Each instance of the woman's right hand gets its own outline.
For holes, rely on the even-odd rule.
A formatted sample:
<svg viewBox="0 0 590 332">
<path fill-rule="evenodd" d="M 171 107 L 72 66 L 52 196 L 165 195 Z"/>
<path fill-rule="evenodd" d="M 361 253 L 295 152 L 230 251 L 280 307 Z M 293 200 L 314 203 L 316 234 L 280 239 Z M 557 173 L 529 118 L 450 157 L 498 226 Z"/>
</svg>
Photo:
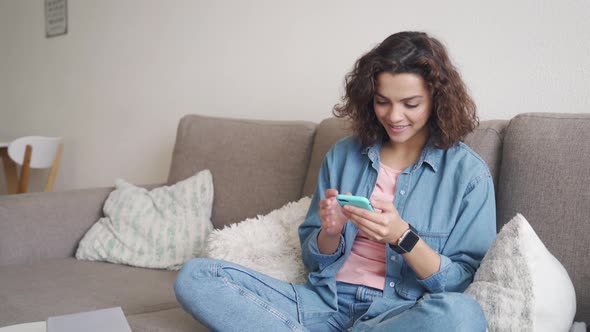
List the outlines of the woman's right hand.
<svg viewBox="0 0 590 332">
<path fill-rule="evenodd" d="M 326 232 L 326 235 L 333 237 L 341 234 L 344 226 L 350 217 L 350 214 L 341 207 L 336 199 L 338 191 L 334 189 L 327 189 L 325 193 L 325 198 L 319 201 L 319 214 L 321 221 L 321 229 Z M 351 195 L 351 193 L 347 191 L 346 195 Z"/>
</svg>

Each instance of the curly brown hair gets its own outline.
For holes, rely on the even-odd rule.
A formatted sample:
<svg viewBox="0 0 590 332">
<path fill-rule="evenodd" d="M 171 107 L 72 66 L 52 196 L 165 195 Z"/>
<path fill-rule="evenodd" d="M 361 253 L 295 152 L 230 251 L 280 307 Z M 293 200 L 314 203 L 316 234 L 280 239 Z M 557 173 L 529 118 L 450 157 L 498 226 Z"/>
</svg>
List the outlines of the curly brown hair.
<svg viewBox="0 0 590 332">
<path fill-rule="evenodd" d="M 377 77 L 380 73 L 387 72 L 394 74 L 411 73 L 419 75 L 424 79 L 432 98 L 432 113 L 429 120 L 431 137 L 436 147 L 446 149 L 460 141 L 479 124 L 475 104 L 469 95 L 467 89 L 458 72 L 451 62 L 442 43 L 422 32 L 400 32 L 390 36 L 370 51 L 357 60 L 352 71 L 346 75 L 345 82 L 346 93 L 341 103 L 334 106 L 333 112 L 336 117 L 342 118 L 346 117 L 352 119 L 352 130 L 364 145 L 372 145 L 383 139 L 388 139 L 386 131 L 376 117 L 373 106 Z"/>
</svg>

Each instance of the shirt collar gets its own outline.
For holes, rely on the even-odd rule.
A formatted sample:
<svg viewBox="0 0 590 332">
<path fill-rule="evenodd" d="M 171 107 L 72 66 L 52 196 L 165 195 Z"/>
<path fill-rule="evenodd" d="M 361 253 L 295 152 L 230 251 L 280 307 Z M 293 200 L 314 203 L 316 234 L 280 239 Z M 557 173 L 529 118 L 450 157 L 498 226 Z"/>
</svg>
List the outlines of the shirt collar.
<svg viewBox="0 0 590 332">
<path fill-rule="evenodd" d="M 439 166 L 441 162 L 444 152 L 444 150 L 436 148 L 432 140 L 433 139 L 429 139 L 423 150 L 419 160 L 415 165 L 412 170 L 418 169 L 423 163 L 427 163 L 433 170 L 436 173 Z"/>
<path fill-rule="evenodd" d="M 436 148 L 433 143 L 432 139 L 429 139 L 422 152 L 419 160 L 408 168 L 411 173 L 421 167 L 424 163 L 428 164 L 434 172 L 436 172 L 441 162 L 443 156 L 444 150 Z M 360 152 L 363 154 L 368 155 L 369 159 L 374 163 L 378 161 L 380 162 L 380 155 L 379 153 L 381 145 L 381 141 L 371 146 L 366 147 Z"/>
</svg>

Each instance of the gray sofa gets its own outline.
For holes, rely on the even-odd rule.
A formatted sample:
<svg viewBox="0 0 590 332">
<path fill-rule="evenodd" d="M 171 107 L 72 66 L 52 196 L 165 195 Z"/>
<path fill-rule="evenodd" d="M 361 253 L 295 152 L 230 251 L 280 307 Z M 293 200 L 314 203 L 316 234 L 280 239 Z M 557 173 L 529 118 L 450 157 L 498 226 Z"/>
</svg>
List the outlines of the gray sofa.
<svg viewBox="0 0 590 332">
<path fill-rule="evenodd" d="M 0 326 L 43 320 L 50 316 L 116 306 L 121 306 L 134 331 L 197 331 L 206 329 L 181 309 L 176 301 L 172 288 L 176 272 L 146 269 L 105 263 L 78 261 L 73 257 L 79 241 L 92 224 L 101 217 L 102 206 L 112 187 L 59 192 L 0 196 Z M 566 268 L 575 286 L 577 297 L 576 321 L 590 321 L 590 239 L 590 114 L 548 114 L 537 113 L 519 115 L 510 120 L 485 121 L 465 141 L 487 161 L 494 176 L 497 195 L 497 221 L 498 229 L 518 212 L 525 216 L 549 249 Z M 267 212 L 313 192 L 321 159 L 332 144 L 347 133 L 345 122 L 337 119 L 327 119 L 318 124 L 307 122 L 250 121 L 187 115 L 180 121 L 168 181 L 174 183 L 206 168 L 212 171 L 215 189 L 213 221 L 216 228 Z"/>
</svg>

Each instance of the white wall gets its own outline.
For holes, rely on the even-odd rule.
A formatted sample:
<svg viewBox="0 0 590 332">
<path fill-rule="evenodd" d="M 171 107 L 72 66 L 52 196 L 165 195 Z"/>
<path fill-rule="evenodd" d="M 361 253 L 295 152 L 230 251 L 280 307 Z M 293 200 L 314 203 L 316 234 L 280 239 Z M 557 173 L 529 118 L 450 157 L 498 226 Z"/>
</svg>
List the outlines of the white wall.
<svg viewBox="0 0 590 332">
<path fill-rule="evenodd" d="M 568 1 L 535 0 L 525 1 L 345 1 L 337 0 L 315 1 L 222 1 L 70 0 L 68 35 L 45 39 L 43 6 L 42 0 L 0 0 L 0 133 L 17 136 L 31 134 L 62 135 L 66 144 L 62 164 L 56 185 L 56 190 L 112 185 L 117 176 L 136 183 L 158 183 L 166 180 L 178 120 L 183 114 L 191 113 L 244 118 L 318 120 L 331 116 L 331 107 L 339 101 L 344 76 L 358 57 L 390 34 L 402 30 L 421 30 L 429 32 L 446 44 L 478 104 L 481 119 L 509 118 L 521 112 L 590 112 L 590 2 L 586 0 Z M 1 181 L 0 193 L 5 189 Z"/>
</svg>

